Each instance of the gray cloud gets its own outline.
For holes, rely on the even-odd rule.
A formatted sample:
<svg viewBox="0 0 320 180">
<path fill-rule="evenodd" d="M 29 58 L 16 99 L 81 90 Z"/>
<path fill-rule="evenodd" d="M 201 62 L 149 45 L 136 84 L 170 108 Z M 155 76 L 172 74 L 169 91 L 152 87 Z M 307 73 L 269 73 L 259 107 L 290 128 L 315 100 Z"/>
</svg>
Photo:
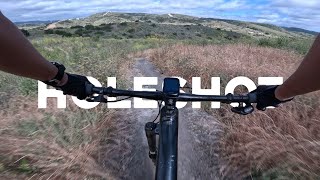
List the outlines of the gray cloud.
<svg viewBox="0 0 320 180">
<path fill-rule="evenodd" d="M 273 0 L 275 1 L 270 1 L 270 3 L 264 6 L 259 7 L 261 13 L 256 16 L 257 21 L 276 24 L 277 25 L 288 26 L 292 26 L 313 30 L 320 32 L 320 0 L 308 0 L 304 1 L 300 0 Z"/>
<path fill-rule="evenodd" d="M 201 1 L 197 0 L 139 0 L 87 0 L 44 0 L 40 1 L 34 0 L 16 0 L 4 1 L 0 0 L 0 10 L 8 17 L 14 21 L 45 20 L 56 20 L 80 17 L 84 17 L 94 13 L 107 11 L 128 12 L 163 13 L 178 13 L 198 16 L 245 20 L 270 23 L 283 26 L 293 26 L 320 31 L 320 10 L 320 0 L 308 0 L 304 1 L 298 0 L 261 0 L 260 5 L 257 1 L 243 0 L 205 0 Z"/>
</svg>

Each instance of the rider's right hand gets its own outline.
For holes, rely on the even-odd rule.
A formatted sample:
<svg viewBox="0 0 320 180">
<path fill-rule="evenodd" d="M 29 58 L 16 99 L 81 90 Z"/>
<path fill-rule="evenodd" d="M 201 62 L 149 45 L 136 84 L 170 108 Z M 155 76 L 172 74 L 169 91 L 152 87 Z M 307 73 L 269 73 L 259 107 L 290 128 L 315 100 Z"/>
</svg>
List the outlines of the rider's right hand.
<svg viewBox="0 0 320 180">
<path fill-rule="evenodd" d="M 284 101 L 281 101 L 275 97 L 275 91 L 278 86 L 272 85 L 273 86 L 262 85 L 260 86 L 258 86 L 256 90 L 255 90 L 250 93 L 256 93 L 257 97 L 257 103 L 256 108 L 263 111 L 267 109 L 266 108 L 270 106 L 277 107 L 278 107 L 279 104 L 290 101 L 294 98 Z"/>
</svg>

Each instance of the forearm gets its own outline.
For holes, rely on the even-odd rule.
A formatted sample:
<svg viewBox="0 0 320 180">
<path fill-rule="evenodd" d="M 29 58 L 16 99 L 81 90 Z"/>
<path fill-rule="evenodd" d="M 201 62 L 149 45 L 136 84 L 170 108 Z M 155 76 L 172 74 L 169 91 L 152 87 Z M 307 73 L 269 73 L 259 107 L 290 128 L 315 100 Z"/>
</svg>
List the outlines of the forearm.
<svg viewBox="0 0 320 180">
<path fill-rule="evenodd" d="M 44 81 L 52 79 L 57 73 L 57 68 L 49 62 L 43 57 L 40 54 L 24 36 L 21 32 L 13 23 L 0 13 L 0 70 L 10 73 L 38 80 L 42 80 Z"/>
<path fill-rule="evenodd" d="M 297 70 L 285 81 L 283 85 L 279 86 L 276 91 L 276 97 L 281 100 L 288 99 L 288 98 L 318 90 L 320 90 L 320 79 L 319 81 L 320 75 L 320 34 L 316 39 L 313 45 L 307 55 L 302 62 Z"/>
</svg>

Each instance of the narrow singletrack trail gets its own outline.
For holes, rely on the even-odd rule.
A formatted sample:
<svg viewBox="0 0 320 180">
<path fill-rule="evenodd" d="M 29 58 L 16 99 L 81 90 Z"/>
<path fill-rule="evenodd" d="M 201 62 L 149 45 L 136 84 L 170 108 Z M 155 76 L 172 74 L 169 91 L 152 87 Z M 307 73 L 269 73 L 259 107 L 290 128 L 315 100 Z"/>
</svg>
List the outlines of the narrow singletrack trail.
<svg viewBox="0 0 320 180">
<path fill-rule="evenodd" d="M 216 147 L 213 146 L 217 141 L 222 133 L 222 127 L 214 117 L 199 109 L 192 109 L 189 102 L 187 106 L 179 110 L 179 129 L 178 152 L 178 179 L 185 180 L 193 179 L 210 180 L 219 179 L 217 168 L 217 154 Z M 159 109 L 132 109 L 123 109 L 119 110 L 119 121 L 123 118 L 134 124 L 131 128 L 135 128 L 133 136 L 134 137 L 131 141 L 133 149 L 129 152 L 130 157 L 123 157 L 131 159 L 125 161 L 129 163 L 123 165 L 123 170 L 119 169 L 119 173 L 126 173 L 126 175 L 119 178 L 124 179 L 154 179 L 155 168 L 148 156 L 148 147 L 144 129 L 144 124 L 155 119 Z M 164 76 L 155 68 L 151 62 L 143 58 L 137 58 L 130 73 L 130 81 L 132 81 L 134 77 L 158 77 L 158 85 L 153 87 L 160 91 Z"/>
</svg>

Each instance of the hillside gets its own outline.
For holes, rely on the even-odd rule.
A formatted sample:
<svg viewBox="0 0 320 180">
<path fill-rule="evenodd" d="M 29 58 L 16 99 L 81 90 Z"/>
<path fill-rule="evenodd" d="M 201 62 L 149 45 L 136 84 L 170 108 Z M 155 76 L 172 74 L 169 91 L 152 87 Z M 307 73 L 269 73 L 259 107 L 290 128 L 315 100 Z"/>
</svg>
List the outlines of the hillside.
<svg viewBox="0 0 320 180">
<path fill-rule="evenodd" d="M 58 21 L 26 21 L 24 22 L 14 22 L 19 28 L 28 29 L 32 29 L 42 27 L 48 26 L 46 25 L 51 24 Z"/>
<path fill-rule="evenodd" d="M 42 38 L 47 36 L 52 37 L 91 37 L 96 40 L 103 39 L 115 39 L 119 40 L 138 39 L 161 39 L 175 42 L 180 41 L 191 44 L 221 44 L 236 43 L 253 44 L 266 47 L 271 47 L 292 50 L 302 54 L 306 54 L 314 37 L 314 32 L 292 29 L 288 29 L 268 24 L 255 23 L 231 20 L 223 19 L 205 18 L 201 18 L 177 14 L 165 14 L 161 15 L 137 13 L 115 13 L 110 12 L 95 14 L 85 18 L 79 18 L 59 21 L 48 24 L 41 23 L 39 24 L 18 26 L 22 29 L 23 33 L 31 39 L 35 39 Z"/>
<path fill-rule="evenodd" d="M 84 26 L 89 25 L 98 26 L 102 24 L 118 23 L 127 22 L 141 22 L 158 24 L 175 25 L 200 25 L 216 29 L 230 31 L 238 33 L 245 35 L 257 37 L 277 37 L 281 36 L 290 37 L 298 37 L 313 36 L 314 32 L 306 31 L 298 31 L 295 29 L 289 29 L 268 24 L 255 23 L 238 21 L 234 20 L 217 19 L 211 18 L 200 18 L 191 16 L 176 14 L 164 14 L 160 15 L 156 14 L 132 13 L 122 13 L 107 12 L 95 14 L 85 18 L 79 18 L 60 21 L 51 24 L 47 28 L 69 28 L 73 26 Z"/>
</svg>

